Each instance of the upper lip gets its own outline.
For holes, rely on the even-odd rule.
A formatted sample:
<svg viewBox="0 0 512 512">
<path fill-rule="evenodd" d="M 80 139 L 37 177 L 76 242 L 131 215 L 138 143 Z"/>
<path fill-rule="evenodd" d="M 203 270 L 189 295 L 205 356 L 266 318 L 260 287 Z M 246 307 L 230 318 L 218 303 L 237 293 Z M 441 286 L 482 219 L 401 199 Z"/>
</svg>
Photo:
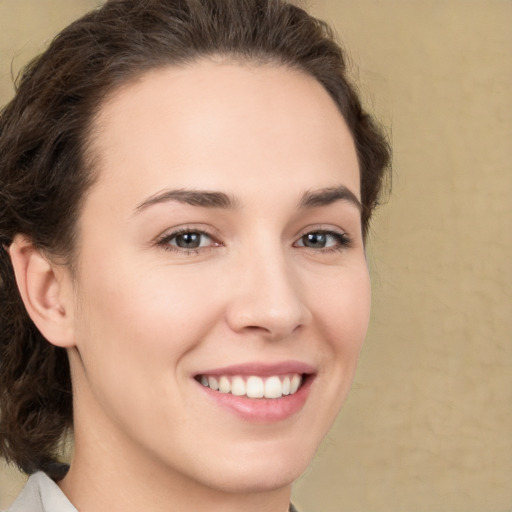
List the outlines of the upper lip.
<svg viewBox="0 0 512 512">
<path fill-rule="evenodd" d="M 315 373 L 314 367 L 310 364 L 298 361 L 282 361 L 284 362 L 272 363 L 250 362 L 226 366 L 221 368 L 209 369 L 198 373 L 197 375 L 206 375 L 210 376 L 221 375 L 258 376 L 265 377 L 277 375 L 291 374 L 295 373 L 300 374 L 310 374 Z"/>
</svg>

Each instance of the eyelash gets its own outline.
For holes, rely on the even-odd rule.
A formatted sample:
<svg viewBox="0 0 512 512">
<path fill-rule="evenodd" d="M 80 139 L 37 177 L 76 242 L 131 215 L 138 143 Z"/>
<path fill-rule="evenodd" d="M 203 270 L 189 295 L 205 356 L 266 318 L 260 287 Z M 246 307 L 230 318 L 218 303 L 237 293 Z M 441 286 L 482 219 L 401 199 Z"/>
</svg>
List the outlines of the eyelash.
<svg viewBox="0 0 512 512">
<path fill-rule="evenodd" d="M 324 253 L 341 252 L 346 249 L 352 247 L 352 241 L 350 237 L 345 233 L 340 232 L 331 230 L 325 230 L 319 229 L 317 230 L 311 230 L 305 233 L 299 237 L 298 241 L 294 243 L 294 247 L 299 241 L 303 241 L 305 237 L 312 235 L 324 235 L 331 238 L 336 242 L 334 246 L 331 247 L 315 248 L 308 247 L 304 245 L 298 247 L 304 247 L 314 251 Z"/>
<path fill-rule="evenodd" d="M 196 255 L 203 251 L 222 246 L 222 243 L 218 242 L 213 235 L 206 231 L 201 229 L 187 228 L 186 227 L 165 235 L 156 240 L 156 245 L 163 248 L 165 250 L 185 255 Z M 318 253 L 326 254 L 334 252 L 340 252 L 352 246 L 352 240 L 347 234 L 331 230 L 326 230 L 319 229 L 308 231 L 301 235 L 293 245 L 295 247 L 302 247 Z M 190 234 L 199 235 L 211 238 L 212 244 L 203 247 L 191 248 L 182 248 L 170 243 L 178 237 Z M 296 245 L 300 242 L 304 243 L 304 239 L 311 235 L 324 235 L 335 240 L 335 245 L 331 247 L 316 248 L 308 247 L 305 245 Z"/>
<path fill-rule="evenodd" d="M 163 248 L 165 250 L 186 255 L 195 255 L 202 251 L 208 250 L 222 245 L 221 243 L 216 241 L 213 235 L 202 229 L 186 228 L 186 227 L 165 235 L 164 235 L 157 240 L 156 245 Z M 195 234 L 208 237 L 212 240 L 213 244 L 205 247 L 191 248 L 193 249 L 181 248 L 170 243 L 170 242 L 180 236 L 186 235 L 189 234 Z"/>
</svg>

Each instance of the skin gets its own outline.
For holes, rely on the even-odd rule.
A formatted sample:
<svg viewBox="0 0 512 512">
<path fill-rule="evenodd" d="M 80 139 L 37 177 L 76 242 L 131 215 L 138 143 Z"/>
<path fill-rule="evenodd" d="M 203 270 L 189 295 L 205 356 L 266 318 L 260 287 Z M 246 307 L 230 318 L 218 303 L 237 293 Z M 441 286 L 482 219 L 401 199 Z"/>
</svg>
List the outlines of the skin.
<svg viewBox="0 0 512 512">
<path fill-rule="evenodd" d="M 20 236 L 11 248 L 21 290 L 34 321 L 51 342 L 69 349 L 75 405 L 75 454 L 69 474 L 59 485 L 79 511 L 199 510 L 284 512 L 288 506 L 292 482 L 304 471 L 340 408 L 350 386 L 367 327 L 370 305 L 370 288 L 361 230 L 360 212 L 355 201 L 340 197 L 319 205 L 300 206 L 305 194 L 344 187 L 359 199 L 359 171 L 353 140 L 336 106 L 318 82 L 300 72 L 273 65 L 253 65 L 211 59 L 185 67 L 156 70 L 112 93 L 95 121 L 92 148 L 100 176 L 86 198 L 78 228 L 79 250 L 73 279 L 67 269 L 48 262 Z M 295 360 L 312 366 L 314 375 L 306 402 L 298 412 L 281 421 L 249 422 L 212 401 L 193 377 L 204 370 L 242 363 L 275 363 Z M 176 199 L 151 200 L 168 190 L 220 191 L 235 203 L 230 208 L 197 206 Z M 208 233 L 197 250 L 187 251 L 177 246 L 172 234 L 182 228 Z M 346 246 L 329 234 L 325 248 L 307 247 L 305 233 L 334 232 L 351 240 Z"/>
</svg>

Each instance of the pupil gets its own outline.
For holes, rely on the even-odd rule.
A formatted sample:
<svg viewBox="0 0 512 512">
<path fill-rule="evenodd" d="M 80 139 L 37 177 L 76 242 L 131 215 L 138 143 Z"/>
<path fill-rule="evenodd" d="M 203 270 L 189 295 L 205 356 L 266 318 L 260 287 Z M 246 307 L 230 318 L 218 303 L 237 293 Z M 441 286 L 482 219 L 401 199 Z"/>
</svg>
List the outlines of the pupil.
<svg viewBox="0 0 512 512">
<path fill-rule="evenodd" d="M 311 233 L 307 235 L 306 235 L 304 243 L 309 247 L 314 248 L 324 248 L 326 245 L 326 235 L 322 233 Z"/>
<path fill-rule="evenodd" d="M 187 233 L 180 235 L 176 238 L 176 242 L 177 246 L 181 248 L 192 249 L 200 247 L 201 237 L 200 233 Z"/>
</svg>

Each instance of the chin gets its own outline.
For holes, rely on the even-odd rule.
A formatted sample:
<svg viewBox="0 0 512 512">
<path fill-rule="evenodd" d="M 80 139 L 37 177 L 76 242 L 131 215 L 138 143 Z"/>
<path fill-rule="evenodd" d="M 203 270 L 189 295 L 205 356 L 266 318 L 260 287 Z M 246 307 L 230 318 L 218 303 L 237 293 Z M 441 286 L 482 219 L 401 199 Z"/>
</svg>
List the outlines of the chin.
<svg viewBox="0 0 512 512">
<path fill-rule="evenodd" d="M 236 462 L 225 460 L 221 467 L 217 466 L 215 474 L 209 476 L 216 481 L 211 483 L 214 487 L 221 488 L 226 492 L 233 493 L 252 493 L 269 492 L 290 486 L 299 477 L 305 472 L 313 457 L 316 449 L 302 445 L 295 444 L 284 449 L 276 447 L 272 449 L 260 449 L 254 454 L 236 457 Z"/>
<path fill-rule="evenodd" d="M 278 467 L 267 462 L 263 461 L 255 467 L 253 463 L 250 467 L 239 466 L 233 471 L 225 474 L 221 480 L 215 478 L 216 482 L 212 482 L 212 486 L 222 490 L 228 493 L 242 493 L 246 494 L 270 492 L 278 490 L 292 485 L 295 480 L 305 471 L 310 461 L 297 464 L 289 461 L 285 461 Z"/>
</svg>

